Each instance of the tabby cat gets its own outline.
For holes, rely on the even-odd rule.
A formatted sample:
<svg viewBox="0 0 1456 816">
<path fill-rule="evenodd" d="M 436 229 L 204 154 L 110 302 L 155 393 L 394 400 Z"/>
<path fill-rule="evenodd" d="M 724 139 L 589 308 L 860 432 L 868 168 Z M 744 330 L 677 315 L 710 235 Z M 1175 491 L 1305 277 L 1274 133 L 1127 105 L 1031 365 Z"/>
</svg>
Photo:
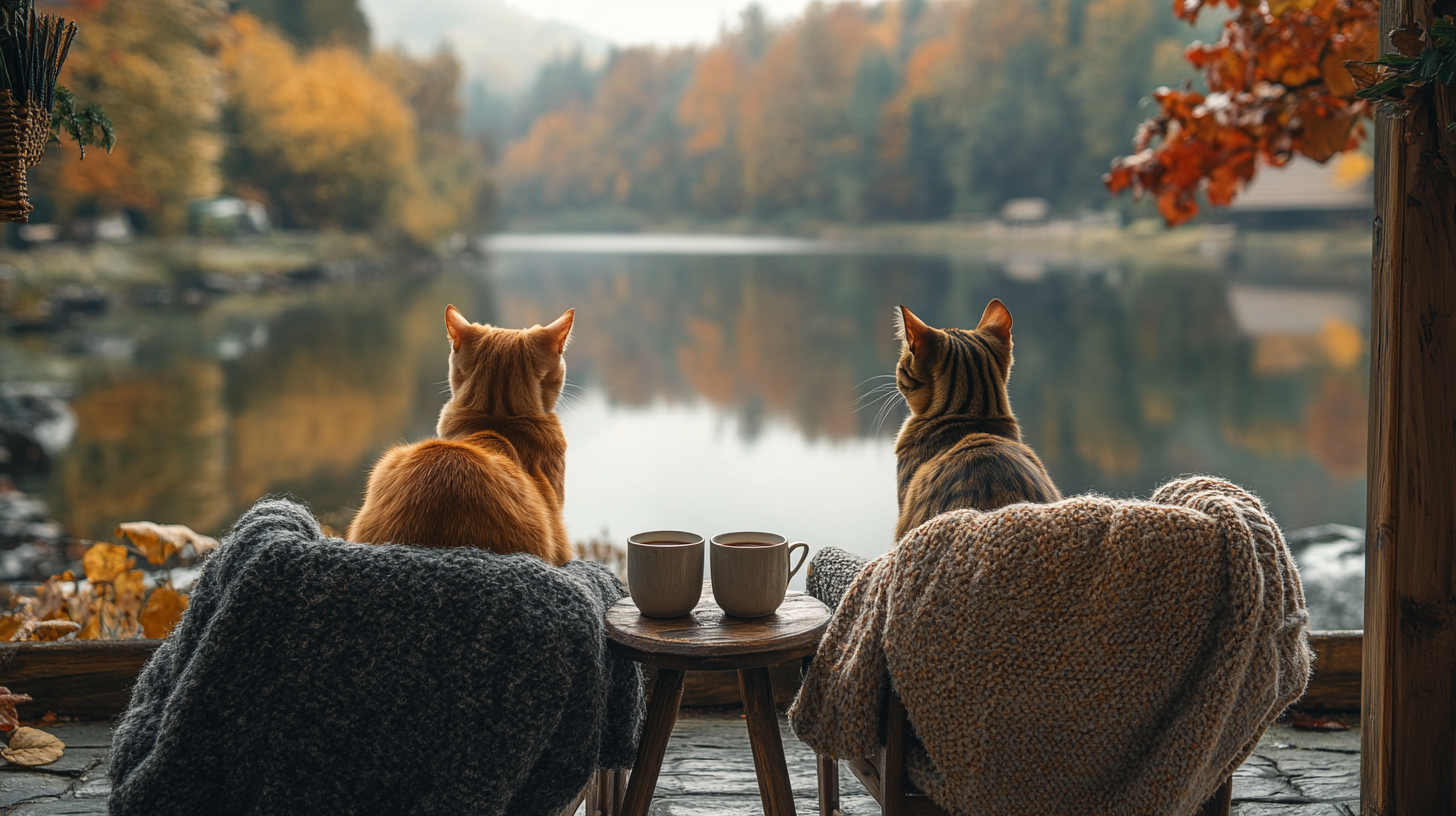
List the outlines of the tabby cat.
<svg viewBox="0 0 1456 816">
<path fill-rule="evenodd" d="M 1020 502 L 1053 502 L 1062 497 L 1036 454 L 1020 441 L 1019 427 L 1011 409 L 1006 387 L 1012 363 L 1012 315 L 999 299 L 992 299 L 975 330 L 939 329 L 928 326 L 902 305 L 896 318 L 903 350 L 895 373 L 896 385 L 911 412 L 898 434 L 896 447 L 899 516 L 896 539 L 932 517 L 949 510 L 970 508 L 988 510 Z"/>
<path fill-rule="evenodd" d="M 451 304 L 444 316 L 451 349 L 448 368 L 451 397 L 440 413 L 436 438 L 387 450 L 369 476 L 363 505 L 346 534 L 350 541 L 438 547 L 475 547 L 503 553 L 526 552 L 558 567 L 573 558 L 562 517 L 566 439 L 554 409 L 564 383 L 566 367 L 563 357 L 575 314 L 571 309 L 549 325 L 513 330 L 471 323 Z"/>
</svg>

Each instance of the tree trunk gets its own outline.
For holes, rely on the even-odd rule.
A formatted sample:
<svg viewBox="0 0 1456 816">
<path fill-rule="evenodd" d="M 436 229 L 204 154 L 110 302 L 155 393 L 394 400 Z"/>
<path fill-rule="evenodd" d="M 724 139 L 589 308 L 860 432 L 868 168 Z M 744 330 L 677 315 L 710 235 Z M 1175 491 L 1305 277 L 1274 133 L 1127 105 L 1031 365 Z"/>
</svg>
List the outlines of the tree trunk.
<svg viewBox="0 0 1456 816">
<path fill-rule="evenodd" d="M 1376 212 L 1374 235 L 1366 600 L 1363 668 L 1362 813 L 1368 816 L 1456 815 L 1456 572 L 1456 179 L 1441 148 L 1446 140 L 1437 123 L 1438 112 L 1451 111 L 1451 91 L 1438 88 L 1439 102 L 1404 119 L 1376 117 Z M 1388 32 L 1416 22 L 1428 32 L 1434 11 L 1429 0 L 1385 0 L 1381 10 L 1382 54 L 1393 53 Z"/>
</svg>

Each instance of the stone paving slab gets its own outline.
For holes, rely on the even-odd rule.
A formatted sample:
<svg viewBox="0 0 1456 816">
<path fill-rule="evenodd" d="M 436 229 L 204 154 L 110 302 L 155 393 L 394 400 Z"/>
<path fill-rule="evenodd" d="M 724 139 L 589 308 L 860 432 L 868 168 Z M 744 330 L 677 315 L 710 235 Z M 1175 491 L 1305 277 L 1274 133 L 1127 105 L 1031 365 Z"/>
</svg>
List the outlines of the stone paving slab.
<svg viewBox="0 0 1456 816">
<path fill-rule="evenodd" d="M 1267 733 L 1255 752 L 1234 776 L 1234 816 L 1356 816 L 1359 796 L 1359 731 L 1301 732 L 1278 725 Z M 650 816 L 755 816 L 762 813 L 744 721 L 737 712 L 683 712 L 669 745 Z M 107 724 L 56 724 L 46 729 L 67 743 L 67 757 L 43 770 L 0 766 L 0 816 L 99 816 L 106 813 L 106 766 L 110 735 Z M 807 816 L 818 812 L 815 764 L 812 752 L 794 737 L 782 717 L 780 725 L 798 812 Z M 878 816 L 880 809 L 841 762 L 841 805 L 844 816 Z"/>
<path fill-rule="evenodd" d="M 0 765 L 0 814 L 7 816 L 38 816 L 105 815 L 109 786 L 106 779 L 106 767 L 110 746 L 110 729 L 107 723 L 58 723 L 43 728 L 66 743 L 65 755 L 57 762 L 41 768 L 25 769 L 6 764 Z"/>
<path fill-rule="evenodd" d="M 1267 733 L 1255 752 L 1234 776 L 1234 816 L 1352 816 L 1359 811 L 1359 729 L 1339 732 L 1302 732 L 1278 725 Z M 668 746 L 651 816 L 697 816 L 710 813 L 725 816 L 755 816 L 762 814 L 744 722 L 739 714 L 683 714 Z M 783 717 L 780 723 L 791 782 L 796 794 L 796 808 L 800 814 L 818 814 L 816 773 L 813 753 L 794 737 Z M 877 816 L 881 811 L 844 764 L 840 765 L 841 809 L 845 816 Z"/>
</svg>

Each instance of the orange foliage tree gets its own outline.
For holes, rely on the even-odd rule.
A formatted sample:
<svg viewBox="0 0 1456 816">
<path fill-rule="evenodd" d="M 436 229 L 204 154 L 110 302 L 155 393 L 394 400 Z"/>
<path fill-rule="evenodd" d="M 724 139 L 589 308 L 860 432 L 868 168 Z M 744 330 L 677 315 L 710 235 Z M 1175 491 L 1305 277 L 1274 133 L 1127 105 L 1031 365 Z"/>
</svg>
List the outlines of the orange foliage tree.
<svg viewBox="0 0 1456 816">
<path fill-rule="evenodd" d="M 1357 97 L 1358 88 L 1344 65 L 1346 61 L 1370 61 L 1376 56 L 1378 28 L 1378 0 L 1177 0 L 1173 10 L 1179 18 L 1194 22 L 1206 4 L 1224 3 L 1234 10 L 1218 43 L 1190 45 L 1186 57 L 1202 73 L 1209 92 L 1160 88 L 1153 93 L 1160 111 L 1141 125 L 1135 139 L 1136 154 L 1118 159 L 1104 180 L 1114 194 L 1129 188 L 1155 198 L 1160 213 L 1171 226 L 1185 222 L 1198 212 L 1197 194 L 1203 192 L 1213 205 L 1229 205 L 1238 191 L 1254 177 L 1259 162 L 1281 167 L 1299 153 L 1321 163 L 1338 153 L 1356 148 L 1365 134 L 1362 119 L 1370 114 L 1369 103 Z"/>
<path fill-rule="evenodd" d="M 692 65 L 688 52 L 632 48 L 614 54 L 598 85 L 592 105 L 571 102 L 536 119 L 527 135 L 509 147 L 501 164 L 501 181 L 514 201 L 530 210 L 610 204 L 656 208 L 672 207 L 678 198 L 677 180 L 681 154 L 679 130 L 674 117 L 676 95 Z"/>
<path fill-rule="evenodd" d="M 1104 195 L 1098 180 L 1128 129 L 1143 117 L 1136 107 L 1149 83 L 1174 80 L 1187 71 L 1176 58 L 1187 36 L 1173 37 L 1177 22 L 1154 13 L 1143 0 L 984 0 L 932 3 L 921 0 L 813 3 L 796 19 L 772 26 L 752 8 L 712 46 L 694 52 L 634 50 L 619 53 L 573 93 L 562 95 L 558 78 L 581 73 L 579 62 L 549 67 L 521 110 L 531 118 L 500 164 L 504 198 L 515 214 L 612 206 L 670 216 L 867 219 L 937 218 L 956 213 L 991 213 L 1012 197 L 1043 196 L 1068 209 Z"/>
</svg>

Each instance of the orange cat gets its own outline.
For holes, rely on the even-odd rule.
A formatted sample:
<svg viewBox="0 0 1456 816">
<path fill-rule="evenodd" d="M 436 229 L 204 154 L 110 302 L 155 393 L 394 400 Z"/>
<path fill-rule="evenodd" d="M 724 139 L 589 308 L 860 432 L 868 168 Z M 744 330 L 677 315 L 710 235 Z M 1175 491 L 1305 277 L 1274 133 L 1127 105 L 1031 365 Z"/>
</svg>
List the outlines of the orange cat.
<svg viewBox="0 0 1456 816">
<path fill-rule="evenodd" d="M 445 322 L 452 349 L 449 359 L 451 398 L 441 411 L 436 438 L 392 448 L 382 456 L 369 477 L 363 506 L 349 527 L 347 538 L 352 541 L 438 547 L 476 547 L 502 553 L 526 552 L 560 567 L 573 557 L 562 519 L 566 439 L 554 408 L 564 383 L 566 367 L 563 357 L 575 314 L 571 309 L 549 325 L 516 330 L 469 323 L 453 305 L 446 308 Z"/>
</svg>

